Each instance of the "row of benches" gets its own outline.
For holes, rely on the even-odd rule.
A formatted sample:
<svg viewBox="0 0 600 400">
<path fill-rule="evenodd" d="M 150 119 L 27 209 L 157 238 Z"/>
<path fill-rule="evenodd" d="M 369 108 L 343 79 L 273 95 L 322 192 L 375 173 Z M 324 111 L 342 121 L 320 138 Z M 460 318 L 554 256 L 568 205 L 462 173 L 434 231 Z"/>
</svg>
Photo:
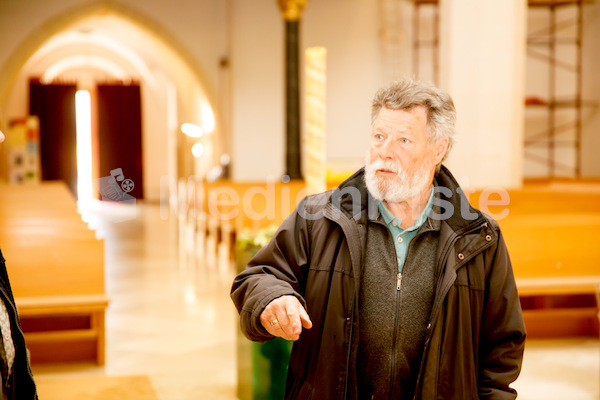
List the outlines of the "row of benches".
<svg viewBox="0 0 600 400">
<path fill-rule="evenodd" d="M 500 188 L 467 193 L 470 201 L 473 205 L 497 217 L 509 249 L 530 338 L 598 335 L 598 306 L 600 298 L 600 247 L 596 243 L 600 229 L 600 182 L 580 183 L 528 182 L 522 189 L 506 191 Z M 254 231 L 272 224 L 280 224 L 306 192 L 302 181 L 283 182 L 241 183 L 222 181 L 209 183 L 198 180 L 191 180 L 179 184 L 179 215 L 189 226 L 196 222 L 197 230 L 228 243 L 234 243 L 237 235 L 244 230 Z"/>
<path fill-rule="evenodd" d="M 109 303 L 104 288 L 104 249 L 102 240 L 97 240 L 78 214 L 76 202 L 66 186 L 59 182 L 45 182 L 38 185 L 0 185 L 0 246 L 4 255 L 12 288 L 33 363 L 81 361 L 93 361 L 100 365 L 105 363 L 105 311 Z"/>
<path fill-rule="evenodd" d="M 104 321 L 108 300 L 104 288 L 104 263 L 103 244 L 80 218 L 75 201 L 64 184 L 55 182 L 32 186 L 0 185 L 0 245 L 7 262 L 8 271 L 33 362 L 48 362 L 92 360 L 101 365 L 104 361 L 105 338 Z M 489 207 L 490 212 L 498 214 L 504 207 L 509 210 L 508 216 L 500 221 L 510 252 L 530 337 L 598 335 L 598 308 L 595 298 L 600 280 L 600 248 L 595 243 L 600 227 L 600 185 L 527 185 L 524 189 L 510 192 L 510 204 Z M 257 229 L 273 224 L 279 224 L 301 196 L 304 187 L 301 182 L 253 183 L 218 182 L 209 184 L 197 181 L 180 185 L 179 217 L 197 220 L 197 228 L 233 245 L 236 234 L 245 229 Z M 470 200 L 478 207 L 479 193 L 473 193 Z"/>
</svg>

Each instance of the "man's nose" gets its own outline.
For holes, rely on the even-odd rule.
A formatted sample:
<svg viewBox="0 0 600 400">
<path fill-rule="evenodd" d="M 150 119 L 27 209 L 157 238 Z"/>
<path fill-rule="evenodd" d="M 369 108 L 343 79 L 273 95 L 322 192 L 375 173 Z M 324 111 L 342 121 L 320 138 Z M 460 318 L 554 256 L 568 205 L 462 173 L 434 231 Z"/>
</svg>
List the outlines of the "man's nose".
<svg viewBox="0 0 600 400">
<path fill-rule="evenodd" d="M 379 158 L 384 159 L 392 159 L 393 157 L 393 147 L 391 142 L 388 138 L 379 146 L 378 150 L 378 154 Z"/>
</svg>

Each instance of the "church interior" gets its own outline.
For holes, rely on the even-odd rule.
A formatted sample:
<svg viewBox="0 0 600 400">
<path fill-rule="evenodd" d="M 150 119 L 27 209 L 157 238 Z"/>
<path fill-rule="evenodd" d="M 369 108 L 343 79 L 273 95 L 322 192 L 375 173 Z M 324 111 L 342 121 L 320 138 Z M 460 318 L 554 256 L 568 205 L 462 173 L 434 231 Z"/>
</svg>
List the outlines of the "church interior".
<svg viewBox="0 0 600 400">
<path fill-rule="evenodd" d="M 408 76 L 433 83 L 451 94 L 457 110 L 456 143 L 444 164 L 452 171 L 472 204 L 498 221 L 508 246 L 527 330 L 523 368 L 514 386 L 522 400 L 553 399 L 592 400 L 600 398 L 600 247 L 597 243 L 600 220 L 600 78 L 600 2 L 593 0 L 200 0 L 21 0 L 0 2 L 0 129 L 7 138 L 0 146 L 0 244 L 26 341 L 40 399 L 234 400 L 271 398 L 259 390 L 277 386 L 266 365 L 255 362 L 260 348 L 241 336 L 238 314 L 229 296 L 233 279 L 304 196 L 336 187 L 364 164 L 369 142 L 371 99 L 378 87 Z"/>
</svg>

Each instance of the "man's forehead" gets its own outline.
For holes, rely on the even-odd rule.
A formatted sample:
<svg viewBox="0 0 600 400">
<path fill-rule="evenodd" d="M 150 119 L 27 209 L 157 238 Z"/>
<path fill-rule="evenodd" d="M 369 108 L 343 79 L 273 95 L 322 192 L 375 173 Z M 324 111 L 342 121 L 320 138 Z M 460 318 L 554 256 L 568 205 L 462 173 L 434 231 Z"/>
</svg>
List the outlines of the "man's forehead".
<svg viewBox="0 0 600 400">
<path fill-rule="evenodd" d="M 415 105 L 405 108 L 390 108 L 386 106 L 383 106 L 382 109 L 385 113 L 397 113 L 401 114 L 405 113 L 421 117 L 427 117 L 427 108 L 422 105 Z"/>
<path fill-rule="evenodd" d="M 396 109 L 382 108 L 379 114 L 374 127 L 376 129 L 391 127 L 397 129 L 408 129 L 412 130 L 416 128 L 425 128 L 427 121 L 426 108 L 422 106 L 418 106 L 408 110 L 400 109 Z"/>
<path fill-rule="evenodd" d="M 376 125 L 373 131 L 376 133 L 397 134 L 416 134 L 422 131 L 421 127 L 402 124 L 387 123 L 387 124 L 382 123 L 381 125 Z"/>
</svg>

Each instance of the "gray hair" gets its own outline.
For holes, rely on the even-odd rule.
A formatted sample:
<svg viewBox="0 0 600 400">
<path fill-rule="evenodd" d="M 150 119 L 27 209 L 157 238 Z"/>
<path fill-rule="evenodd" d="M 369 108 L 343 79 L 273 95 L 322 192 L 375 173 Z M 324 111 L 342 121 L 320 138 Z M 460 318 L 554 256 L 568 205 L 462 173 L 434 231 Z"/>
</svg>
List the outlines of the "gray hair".
<svg viewBox="0 0 600 400">
<path fill-rule="evenodd" d="M 448 139 L 448 148 L 444 157 L 448 154 L 454 143 L 456 112 L 454 104 L 450 96 L 444 91 L 436 87 L 431 84 L 407 78 L 389 85 L 378 90 L 375 95 L 372 102 L 371 117 L 371 125 L 374 126 L 380 111 L 383 107 L 393 110 L 409 110 L 415 107 L 424 106 L 427 111 L 427 125 L 426 129 L 430 143 L 446 138 Z"/>
</svg>

